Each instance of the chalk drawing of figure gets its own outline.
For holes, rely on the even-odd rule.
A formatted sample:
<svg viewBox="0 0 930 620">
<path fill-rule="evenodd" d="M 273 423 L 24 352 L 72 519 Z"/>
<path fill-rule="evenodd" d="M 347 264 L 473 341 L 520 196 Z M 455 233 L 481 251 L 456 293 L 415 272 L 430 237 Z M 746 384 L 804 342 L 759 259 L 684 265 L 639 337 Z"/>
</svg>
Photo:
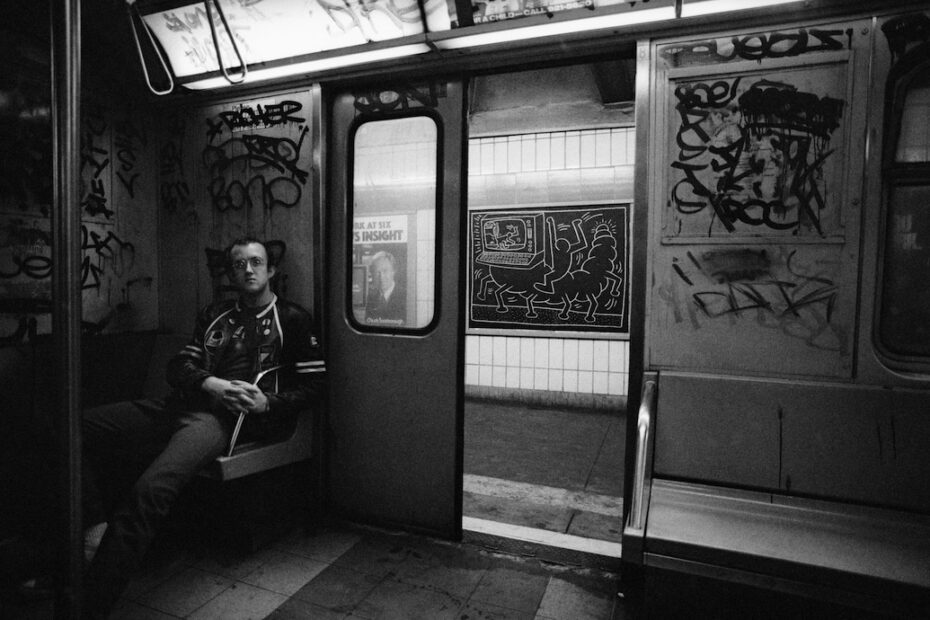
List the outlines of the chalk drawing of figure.
<svg viewBox="0 0 930 620">
<path fill-rule="evenodd" d="M 569 270 L 562 276 L 549 282 L 548 287 L 535 286 L 536 290 L 554 297 L 562 302 L 562 309 L 558 316 L 563 320 L 569 320 L 572 303 L 576 301 L 587 301 L 587 308 L 584 319 L 588 323 L 595 323 L 598 307 L 598 296 L 607 289 L 612 296 L 619 296 L 622 276 L 617 272 L 619 268 L 616 237 L 608 222 L 601 221 L 594 224 L 591 231 L 592 237 L 589 243 L 583 234 L 588 249 L 585 257 L 578 268 Z"/>
<path fill-rule="evenodd" d="M 571 225 L 575 236 L 574 242 L 563 236 L 559 237 L 554 218 L 546 217 L 546 244 L 545 263 L 551 269 L 544 277 L 542 283 L 535 284 L 534 288 L 539 291 L 544 292 L 550 289 L 550 283 L 564 276 L 570 269 L 576 252 L 586 247 L 587 243 L 582 226 L 583 220 L 579 218 L 573 220 Z"/>
</svg>

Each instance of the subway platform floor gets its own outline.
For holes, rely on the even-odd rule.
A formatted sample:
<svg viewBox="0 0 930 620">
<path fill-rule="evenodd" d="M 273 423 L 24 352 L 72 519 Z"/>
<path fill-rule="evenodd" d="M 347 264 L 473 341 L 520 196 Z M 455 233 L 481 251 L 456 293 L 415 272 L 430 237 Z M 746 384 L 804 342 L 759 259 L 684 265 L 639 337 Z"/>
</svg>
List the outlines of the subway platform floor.
<svg viewBox="0 0 930 620">
<path fill-rule="evenodd" d="M 537 541 L 549 545 L 576 547 L 618 557 L 621 534 L 625 429 L 624 412 L 597 412 L 556 409 L 469 399 L 465 405 L 463 529 Z"/>
</svg>

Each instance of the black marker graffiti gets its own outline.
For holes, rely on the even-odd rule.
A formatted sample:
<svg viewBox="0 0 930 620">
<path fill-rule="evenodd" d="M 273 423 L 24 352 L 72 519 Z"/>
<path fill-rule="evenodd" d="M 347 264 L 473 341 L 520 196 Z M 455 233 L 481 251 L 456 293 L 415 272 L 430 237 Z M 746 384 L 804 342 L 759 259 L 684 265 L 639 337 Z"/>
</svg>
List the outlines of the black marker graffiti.
<svg viewBox="0 0 930 620">
<path fill-rule="evenodd" d="M 288 100 L 273 104 L 259 104 L 254 108 L 250 106 L 239 106 L 232 110 L 224 111 L 219 113 L 219 122 L 209 118 L 205 119 L 207 126 L 207 137 L 211 142 L 222 133 L 224 127 L 232 132 L 241 131 L 248 129 L 260 129 L 283 125 L 289 123 L 300 124 L 305 122 L 305 118 L 294 115 L 302 110 L 302 103 Z"/>
<path fill-rule="evenodd" d="M 122 240 L 110 230 L 104 238 L 96 231 L 89 231 L 86 226 L 82 226 L 82 250 L 85 254 L 82 261 L 82 289 L 100 289 L 100 277 L 104 272 L 104 265 L 108 265 L 115 275 L 120 276 L 132 269 L 135 259 L 135 248 L 133 244 Z M 91 257 L 96 257 L 97 263 L 92 265 Z"/>
<path fill-rule="evenodd" d="M 792 337 L 802 338 L 812 347 L 846 352 L 848 345 L 844 330 L 834 322 L 839 291 L 828 268 L 815 264 L 798 265 L 797 250 L 792 250 L 783 257 L 773 257 L 764 249 L 737 248 L 704 252 L 698 256 L 688 250 L 685 261 L 673 256 L 671 267 L 674 275 L 668 284 L 660 288 L 659 295 L 674 306 L 675 322 L 684 321 L 680 306 L 684 299 L 690 299 L 691 322 L 694 329 L 700 329 L 704 322 L 723 319 L 736 320 L 753 318 L 760 327 L 775 328 Z M 683 284 L 686 298 L 674 291 Z"/>
<path fill-rule="evenodd" d="M 109 146 L 106 142 L 105 137 L 108 128 L 102 110 L 91 109 L 84 117 L 81 147 L 82 200 L 81 205 L 85 213 L 91 216 L 103 215 L 108 220 L 116 213 L 107 207 L 107 197 L 103 174 L 110 164 Z M 85 174 L 89 174 L 90 179 L 85 179 Z"/>
<path fill-rule="evenodd" d="M 355 91 L 354 96 L 354 106 L 360 112 L 373 114 L 422 107 L 435 108 L 438 104 L 438 98 L 446 96 L 446 84 L 430 83 L 422 86 L 404 85 L 394 90 L 383 90 Z"/>
<path fill-rule="evenodd" d="M 257 175 L 244 185 L 238 180 L 227 181 L 222 177 L 217 177 L 211 180 L 209 190 L 213 205 L 216 210 L 222 212 L 252 207 L 259 204 L 266 210 L 270 210 L 276 207 L 290 208 L 298 204 L 302 194 L 300 185 L 288 177 L 276 177 L 268 182 L 262 175 Z"/>
<path fill-rule="evenodd" d="M 12 279 L 21 276 L 36 280 L 50 277 L 52 268 L 51 253 L 51 237 L 50 233 L 35 226 L 27 226 L 23 220 L 16 218 L 11 218 L 0 231 L 0 248 L 9 248 L 11 252 L 12 269 L 0 265 L 0 279 Z"/>
<path fill-rule="evenodd" d="M 175 116 L 169 123 L 168 134 L 173 137 L 163 145 L 159 152 L 159 176 L 160 180 L 158 194 L 161 207 L 173 215 L 186 214 L 188 218 L 196 221 L 196 212 L 190 196 L 191 192 L 186 178 L 185 171 L 182 161 L 182 149 L 181 140 L 185 130 L 184 120 L 179 116 Z"/>
<path fill-rule="evenodd" d="M 12 279 L 20 276 L 35 280 L 39 280 L 51 277 L 52 266 L 51 249 L 51 237 L 49 233 L 33 226 L 28 227 L 20 220 L 11 220 L 2 232 L 0 247 L 12 247 L 11 257 L 12 269 L 0 267 L 0 279 Z M 135 248 L 133 244 L 121 239 L 110 230 L 105 236 L 82 225 L 81 232 L 81 249 L 83 253 L 81 268 L 82 289 L 99 289 L 106 266 L 118 277 L 132 269 L 135 261 Z"/>
<path fill-rule="evenodd" d="M 304 141 L 309 134 L 309 127 L 299 124 L 297 140 L 288 137 L 259 135 L 251 133 L 228 139 L 221 143 L 205 145 L 201 155 L 203 164 L 211 176 L 208 188 L 214 209 L 223 212 L 260 205 L 265 211 L 279 207 L 290 208 L 299 204 L 302 194 L 301 185 L 306 184 L 310 171 L 302 167 L 300 160 Z M 263 118 L 276 124 L 303 121 L 292 114 L 302 109 L 299 103 L 285 101 L 269 115 L 269 108 L 262 108 L 266 116 L 221 116 L 222 122 L 208 123 L 210 135 L 226 126 L 232 131 Z M 236 173 L 230 180 L 229 172 L 259 172 L 246 181 L 241 180 Z"/>
<path fill-rule="evenodd" d="M 802 29 L 791 32 L 779 32 L 734 36 L 729 39 L 712 39 L 666 47 L 659 52 L 671 67 L 679 67 L 706 64 L 724 63 L 740 60 L 757 60 L 791 57 L 820 52 L 840 51 L 851 47 L 853 30 L 836 30 Z"/>
<path fill-rule="evenodd" d="M 145 132 L 144 125 L 128 114 L 115 125 L 114 140 L 114 146 L 116 161 L 118 165 L 116 172 L 117 178 L 126 189 L 130 199 L 135 198 L 135 189 L 136 181 L 140 174 L 137 168 L 138 152 L 147 145 L 147 138 Z"/>
<path fill-rule="evenodd" d="M 223 173 L 237 163 L 256 169 L 270 168 L 282 173 L 289 173 L 303 185 L 310 172 L 299 167 L 300 152 L 305 138 L 309 132 L 309 127 L 303 127 L 297 141 L 284 137 L 273 137 L 250 134 L 237 138 L 232 138 L 216 146 L 208 145 L 204 148 L 202 155 L 203 164 L 214 176 Z"/>
<path fill-rule="evenodd" d="M 689 83 L 676 86 L 677 112 L 681 123 L 676 133 L 677 159 L 670 164 L 680 177 L 671 190 L 671 202 L 681 215 L 692 216 L 711 208 L 708 235 L 712 234 L 714 222 L 718 220 L 727 232 L 735 232 L 737 223 L 776 230 L 812 228 L 822 236 L 821 213 L 825 207 L 823 165 L 833 151 L 829 148 L 832 135 L 840 125 L 845 102 L 832 98 L 799 91 L 793 85 L 763 80 L 757 81 L 744 90 L 740 77 L 711 83 Z"/>
</svg>

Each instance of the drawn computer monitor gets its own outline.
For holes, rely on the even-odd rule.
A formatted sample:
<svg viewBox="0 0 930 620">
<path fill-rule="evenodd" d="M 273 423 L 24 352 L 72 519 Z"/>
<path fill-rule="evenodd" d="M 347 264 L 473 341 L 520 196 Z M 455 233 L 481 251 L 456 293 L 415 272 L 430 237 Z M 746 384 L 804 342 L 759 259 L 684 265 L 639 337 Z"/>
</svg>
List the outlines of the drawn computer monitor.
<svg viewBox="0 0 930 620">
<path fill-rule="evenodd" d="M 489 266 L 528 269 L 536 266 L 544 260 L 544 217 L 542 213 L 532 214 L 489 216 L 480 220 L 479 229 L 476 236 L 477 247 L 475 261 Z"/>
</svg>

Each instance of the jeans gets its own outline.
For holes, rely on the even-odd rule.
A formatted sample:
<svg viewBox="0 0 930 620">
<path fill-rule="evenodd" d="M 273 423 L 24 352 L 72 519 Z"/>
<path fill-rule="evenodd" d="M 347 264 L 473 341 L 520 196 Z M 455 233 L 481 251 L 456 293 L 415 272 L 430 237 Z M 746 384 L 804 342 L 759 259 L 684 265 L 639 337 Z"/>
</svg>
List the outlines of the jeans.
<svg viewBox="0 0 930 620">
<path fill-rule="evenodd" d="M 85 411 L 83 420 L 84 456 L 83 486 L 85 527 L 107 520 L 109 525 L 85 579 L 85 606 L 97 614 L 106 614 L 119 598 L 181 491 L 197 472 L 225 452 L 234 424 L 234 416 L 204 411 L 177 410 L 158 400 L 144 400 L 110 404 Z"/>
</svg>

